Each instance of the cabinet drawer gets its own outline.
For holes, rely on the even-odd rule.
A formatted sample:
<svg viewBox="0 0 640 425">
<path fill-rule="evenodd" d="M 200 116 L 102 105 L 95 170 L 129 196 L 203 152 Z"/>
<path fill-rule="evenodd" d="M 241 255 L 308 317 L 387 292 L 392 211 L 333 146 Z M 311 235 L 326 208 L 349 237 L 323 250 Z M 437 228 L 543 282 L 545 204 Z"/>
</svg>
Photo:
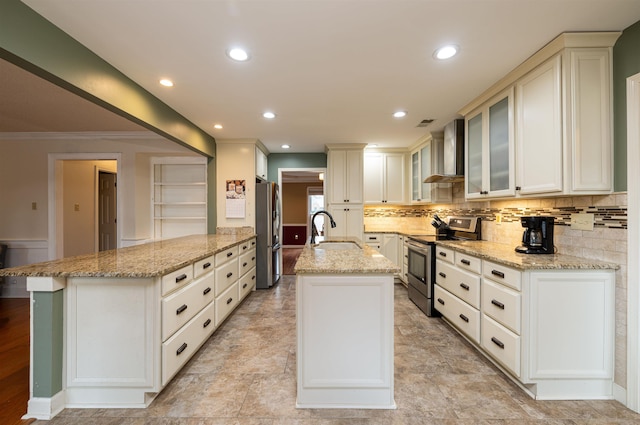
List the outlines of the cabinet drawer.
<svg viewBox="0 0 640 425">
<path fill-rule="evenodd" d="M 455 326 L 472 340 L 480 344 L 480 312 L 470 306 L 439 286 L 435 284 L 435 308 Z"/>
<path fill-rule="evenodd" d="M 240 279 L 239 284 L 239 291 L 240 299 L 244 299 L 251 290 L 255 288 L 256 280 L 256 270 L 257 269 L 253 268 Z"/>
<path fill-rule="evenodd" d="M 211 303 L 197 315 L 186 325 L 177 332 L 168 340 L 162 344 L 162 357 L 161 361 L 162 367 L 162 386 L 165 386 L 176 373 L 190 358 L 215 330 L 214 319 L 215 303 Z"/>
<path fill-rule="evenodd" d="M 239 256 L 239 276 L 243 276 L 246 273 L 256 265 L 256 254 L 255 250 L 251 250 Z"/>
<path fill-rule="evenodd" d="M 452 264 L 454 263 L 454 251 L 450 249 L 446 248 L 436 245 L 435 250 L 435 255 L 436 259 L 437 259 L 448 262 Z"/>
<path fill-rule="evenodd" d="M 462 270 L 458 270 L 455 266 L 447 262 L 440 260 L 436 260 L 436 283 L 453 294 L 477 309 L 480 309 L 480 276 Z"/>
<path fill-rule="evenodd" d="M 481 274 L 482 264 L 482 260 L 476 257 L 465 254 L 459 252 L 455 252 L 455 264 L 459 267 L 467 270 L 473 273 Z"/>
<path fill-rule="evenodd" d="M 493 357 L 512 372 L 518 377 L 520 376 L 520 337 L 507 329 L 486 315 L 482 315 L 482 347 Z"/>
<path fill-rule="evenodd" d="M 483 313 L 491 317 L 517 334 L 521 334 L 521 294 L 502 285 L 497 284 L 485 278 L 482 293 L 482 307 Z"/>
<path fill-rule="evenodd" d="M 380 234 L 372 233 L 365 233 L 364 236 L 364 242 L 368 244 L 368 243 L 372 243 L 376 245 L 382 242 L 382 237 Z"/>
<path fill-rule="evenodd" d="M 238 279 L 238 260 L 234 259 L 220 267 L 217 267 L 215 271 L 215 293 L 216 297 L 224 291 Z"/>
<path fill-rule="evenodd" d="M 162 277 L 162 294 L 163 296 L 185 285 L 190 282 L 193 278 L 193 267 L 190 263 L 189 265 L 168 274 Z"/>
<path fill-rule="evenodd" d="M 214 270 L 214 256 L 211 256 L 204 259 L 198 261 L 194 263 L 194 278 L 201 276 Z"/>
<path fill-rule="evenodd" d="M 173 333 L 186 323 L 206 305 L 214 300 L 214 278 L 212 273 L 210 275 L 198 280 L 163 299 L 161 303 L 162 307 L 162 340 L 164 341 L 170 337 Z"/>
<path fill-rule="evenodd" d="M 255 239 L 252 239 L 245 242 L 242 242 L 238 247 L 238 255 L 241 255 L 247 252 L 251 249 L 255 247 L 255 243 Z M 254 242 L 252 246 L 251 242 Z"/>
<path fill-rule="evenodd" d="M 494 281 L 511 287 L 519 291 L 521 290 L 521 277 L 522 273 L 519 271 L 503 265 L 484 260 L 483 265 L 484 276 Z"/>
<path fill-rule="evenodd" d="M 235 246 L 230 248 L 216 254 L 215 255 L 215 266 L 217 267 L 232 259 L 237 258 L 238 254 L 238 246 Z"/>
<path fill-rule="evenodd" d="M 216 298 L 215 303 L 215 326 L 218 327 L 222 322 L 231 312 L 236 306 L 239 302 L 239 295 L 238 284 L 237 282 L 231 286 L 224 292 L 220 296 Z"/>
</svg>

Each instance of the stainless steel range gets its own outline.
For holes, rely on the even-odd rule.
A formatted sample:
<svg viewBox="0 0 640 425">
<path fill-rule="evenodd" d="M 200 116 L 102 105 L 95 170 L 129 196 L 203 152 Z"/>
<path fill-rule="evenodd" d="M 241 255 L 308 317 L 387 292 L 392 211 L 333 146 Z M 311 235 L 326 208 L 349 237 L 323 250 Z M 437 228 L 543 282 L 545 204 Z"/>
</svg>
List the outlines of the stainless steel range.
<svg viewBox="0 0 640 425">
<path fill-rule="evenodd" d="M 435 317 L 440 316 L 434 305 L 433 295 L 435 280 L 435 240 L 481 240 L 481 223 L 479 217 L 451 217 L 445 222 L 435 215 L 432 224 L 436 229 L 436 235 L 420 236 L 410 236 L 408 243 L 408 297 L 428 316 Z"/>
</svg>

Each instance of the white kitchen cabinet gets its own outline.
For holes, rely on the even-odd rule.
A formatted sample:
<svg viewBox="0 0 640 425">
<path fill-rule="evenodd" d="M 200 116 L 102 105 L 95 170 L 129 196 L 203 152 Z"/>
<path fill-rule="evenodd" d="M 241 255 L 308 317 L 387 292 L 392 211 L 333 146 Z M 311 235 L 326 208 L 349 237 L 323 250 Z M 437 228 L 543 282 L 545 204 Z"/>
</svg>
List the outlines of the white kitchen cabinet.
<svg viewBox="0 0 640 425">
<path fill-rule="evenodd" d="M 561 58 L 559 54 L 528 74 L 516 83 L 515 89 L 516 107 L 516 188 L 519 195 L 530 195 L 535 194 L 561 192 L 563 187 L 562 108 L 561 73 Z"/>
<path fill-rule="evenodd" d="M 195 234 L 207 234 L 207 165 L 206 158 L 196 157 L 158 157 L 151 160 L 152 179 L 153 185 L 151 206 L 154 239 L 166 239 Z"/>
<path fill-rule="evenodd" d="M 452 185 L 449 183 L 424 183 L 424 179 L 434 174 L 443 173 L 444 169 L 443 158 L 443 137 L 441 133 L 429 135 L 427 140 L 411 151 L 411 176 L 410 180 L 411 186 L 411 204 L 420 204 L 452 201 Z"/>
<path fill-rule="evenodd" d="M 480 199 L 494 197 L 507 197 L 515 195 L 514 146 L 513 88 L 511 87 L 493 98 L 471 113 L 465 119 L 466 134 L 465 191 L 467 199 Z"/>
<path fill-rule="evenodd" d="M 470 340 L 484 354 L 531 395 L 538 399 L 592 399 L 612 397 L 615 324 L 615 274 L 614 270 L 584 269 L 519 270 L 465 253 L 455 252 L 453 264 L 450 251 L 436 246 L 436 307 L 447 321 Z"/>
<path fill-rule="evenodd" d="M 402 265 L 400 255 L 402 251 L 399 247 L 399 242 L 400 236 L 395 233 L 374 233 L 366 232 L 364 235 L 364 242 L 371 247 L 377 250 L 388 259 L 393 262 L 396 266 L 401 267 Z"/>
<path fill-rule="evenodd" d="M 362 204 L 356 204 L 352 205 L 346 204 L 338 204 L 329 206 L 328 211 L 333 217 L 337 227 L 324 226 L 330 237 L 355 237 L 362 240 L 364 225 L 363 208 Z"/>
<path fill-rule="evenodd" d="M 398 239 L 398 251 L 400 254 L 400 258 L 399 258 L 401 269 L 400 279 L 405 286 L 405 288 L 408 284 L 408 248 L 407 244 L 408 238 L 409 237 L 400 235 Z"/>
<path fill-rule="evenodd" d="M 336 149 L 328 149 L 327 166 L 327 182 L 329 198 L 329 203 L 334 204 L 338 203 L 357 204 L 363 203 L 363 149 Z"/>
<path fill-rule="evenodd" d="M 255 148 L 255 159 L 256 177 L 257 177 L 263 180 L 267 180 L 268 170 L 268 161 L 267 156 L 257 145 Z"/>
<path fill-rule="evenodd" d="M 405 202 L 405 155 L 401 153 L 371 152 L 364 153 L 364 202 L 369 204 L 384 203 L 392 203 L 401 204 Z"/>
</svg>

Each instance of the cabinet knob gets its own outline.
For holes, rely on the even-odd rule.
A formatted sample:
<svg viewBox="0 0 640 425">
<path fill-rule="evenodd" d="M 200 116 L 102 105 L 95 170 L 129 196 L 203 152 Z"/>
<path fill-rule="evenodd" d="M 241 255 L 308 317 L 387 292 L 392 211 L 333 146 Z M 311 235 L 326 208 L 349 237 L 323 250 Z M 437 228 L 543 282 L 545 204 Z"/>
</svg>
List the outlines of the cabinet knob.
<svg viewBox="0 0 640 425">
<path fill-rule="evenodd" d="M 486 191 L 480 191 L 480 194 L 482 195 L 486 195 L 490 192 Z"/>
<path fill-rule="evenodd" d="M 520 186 L 516 186 L 515 189 L 516 191 L 520 191 L 521 189 L 521 187 Z"/>
</svg>

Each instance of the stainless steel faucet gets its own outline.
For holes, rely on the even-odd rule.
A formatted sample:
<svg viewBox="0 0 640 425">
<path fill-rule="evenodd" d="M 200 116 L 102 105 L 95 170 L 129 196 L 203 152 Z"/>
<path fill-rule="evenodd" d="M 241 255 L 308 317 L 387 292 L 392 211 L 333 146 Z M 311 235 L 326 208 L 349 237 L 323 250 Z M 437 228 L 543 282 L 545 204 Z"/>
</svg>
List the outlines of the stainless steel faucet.
<svg viewBox="0 0 640 425">
<path fill-rule="evenodd" d="M 333 218 L 330 213 L 324 210 L 320 210 L 313 214 L 311 222 L 311 237 L 310 242 L 311 244 L 315 244 L 315 237 L 319 235 L 319 234 L 314 222 L 315 219 L 318 214 L 324 214 L 328 216 L 330 220 L 330 222 L 331 228 L 335 228 L 336 224 Z"/>
</svg>

